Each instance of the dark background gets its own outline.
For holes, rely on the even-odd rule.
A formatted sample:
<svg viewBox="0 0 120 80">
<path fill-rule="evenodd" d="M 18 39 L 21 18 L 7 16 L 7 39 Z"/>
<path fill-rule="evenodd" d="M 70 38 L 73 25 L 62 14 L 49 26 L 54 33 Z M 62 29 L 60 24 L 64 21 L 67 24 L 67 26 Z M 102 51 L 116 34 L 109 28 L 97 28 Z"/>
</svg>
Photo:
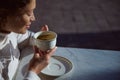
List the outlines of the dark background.
<svg viewBox="0 0 120 80">
<path fill-rule="evenodd" d="M 35 11 L 36 21 L 34 22 L 33 23 L 31 28 L 29 29 L 35 32 L 39 31 L 42 25 L 47 24 L 49 27 L 49 29 L 58 33 L 58 39 L 57 46 L 70 47 L 85 48 L 96 49 L 115 50 L 120 50 L 120 0 L 37 0 L 37 5 Z"/>
</svg>

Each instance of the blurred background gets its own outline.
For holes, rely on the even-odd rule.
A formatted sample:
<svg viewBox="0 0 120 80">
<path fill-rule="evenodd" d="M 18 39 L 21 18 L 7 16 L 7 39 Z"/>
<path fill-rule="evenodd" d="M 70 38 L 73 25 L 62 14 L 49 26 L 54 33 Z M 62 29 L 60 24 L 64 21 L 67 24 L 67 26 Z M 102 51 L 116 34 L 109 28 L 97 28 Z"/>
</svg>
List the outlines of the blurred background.
<svg viewBox="0 0 120 80">
<path fill-rule="evenodd" d="M 53 31 L 54 31 L 58 34 L 57 45 L 57 46 L 68 47 L 84 48 L 95 49 L 117 50 L 120 50 L 120 0 L 35 0 L 37 1 L 37 5 L 35 11 L 36 21 L 34 22 L 33 23 L 31 28 L 29 29 L 35 32 L 39 31 L 42 25 L 46 24 L 48 25 L 50 30 Z"/>
</svg>

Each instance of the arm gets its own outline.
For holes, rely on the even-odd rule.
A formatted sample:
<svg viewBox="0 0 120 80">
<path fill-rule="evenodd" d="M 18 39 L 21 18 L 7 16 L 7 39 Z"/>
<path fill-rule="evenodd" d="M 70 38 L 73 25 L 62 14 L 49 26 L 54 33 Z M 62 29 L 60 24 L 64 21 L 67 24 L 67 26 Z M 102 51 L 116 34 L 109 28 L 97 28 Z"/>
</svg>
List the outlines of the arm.
<svg viewBox="0 0 120 80">
<path fill-rule="evenodd" d="M 17 37 L 18 46 L 20 50 L 24 49 L 26 47 L 34 45 L 33 44 L 33 38 L 34 32 L 28 31 L 27 30 L 25 34 L 18 34 Z"/>
<path fill-rule="evenodd" d="M 35 51 L 34 55 L 29 64 L 28 71 L 28 72 L 25 77 L 25 80 L 40 80 L 40 79 L 37 74 L 39 74 L 49 63 L 49 61 L 51 57 L 56 50 L 57 47 L 56 47 L 53 49 L 45 52 L 38 50 L 39 49 L 35 47 Z"/>
<path fill-rule="evenodd" d="M 57 47 L 56 47 L 53 49 L 45 52 L 41 51 L 36 47 L 34 47 L 34 55 L 29 64 L 28 73 L 26 74 L 24 79 L 27 80 L 40 80 L 40 79 L 37 74 L 39 74 L 41 71 L 42 70 L 49 64 L 49 61 L 51 57 L 55 51 Z M 43 26 L 41 30 L 44 31 L 48 30 L 48 26 L 46 24 L 44 27 Z"/>
<path fill-rule="evenodd" d="M 38 78 L 38 75 L 32 71 L 29 71 L 25 76 L 24 80 L 41 80 L 39 76 Z"/>
</svg>

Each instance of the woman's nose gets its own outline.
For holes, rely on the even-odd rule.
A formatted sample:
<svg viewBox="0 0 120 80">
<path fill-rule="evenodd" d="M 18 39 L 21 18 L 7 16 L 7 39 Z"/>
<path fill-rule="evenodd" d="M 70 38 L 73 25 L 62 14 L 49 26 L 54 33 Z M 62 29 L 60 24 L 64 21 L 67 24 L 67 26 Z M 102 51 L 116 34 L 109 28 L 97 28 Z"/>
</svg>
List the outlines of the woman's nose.
<svg viewBox="0 0 120 80">
<path fill-rule="evenodd" d="M 33 14 L 30 19 L 31 21 L 35 21 L 35 17 L 34 14 Z"/>
</svg>

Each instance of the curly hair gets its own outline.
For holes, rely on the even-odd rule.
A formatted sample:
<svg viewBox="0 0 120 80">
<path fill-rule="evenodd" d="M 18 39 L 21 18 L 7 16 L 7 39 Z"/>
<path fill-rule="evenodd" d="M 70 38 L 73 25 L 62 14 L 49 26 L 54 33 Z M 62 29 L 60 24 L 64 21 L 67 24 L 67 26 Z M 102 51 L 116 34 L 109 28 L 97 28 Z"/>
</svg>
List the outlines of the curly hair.
<svg viewBox="0 0 120 80">
<path fill-rule="evenodd" d="M 17 12 L 21 9 L 22 10 L 26 5 L 30 3 L 31 0 L 1 0 L 0 3 L 0 27 L 1 25 L 1 24 L 5 22 L 8 15 L 9 16 L 17 14 Z"/>
</svg>

